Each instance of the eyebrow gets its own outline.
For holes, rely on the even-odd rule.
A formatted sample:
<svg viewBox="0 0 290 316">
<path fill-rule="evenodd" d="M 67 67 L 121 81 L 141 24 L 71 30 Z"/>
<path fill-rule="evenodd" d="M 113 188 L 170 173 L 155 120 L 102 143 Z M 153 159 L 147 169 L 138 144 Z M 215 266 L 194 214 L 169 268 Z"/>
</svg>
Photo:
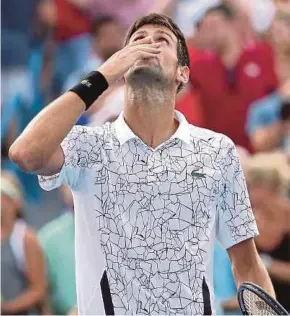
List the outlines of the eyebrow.
<svg viewBox="0 0 290 316">
<path fill-rule="evenodd" d="M 134 37 L 138 35 L 140 35 L 147 36 L 148 34 L 148 32 L 140 30 L 133 34 L 133 38 Z M 171 40 L 174 41 L 172 35 L 162 30 L 159 30 L 155 32 L 157 33 L 167 35 L 169 37 L 170 37 Z"/>
<path fill-rule="evenodd" d="M 162 34 L 166 35 L 171 38 L 172 42 L 173 40 L 173 39 L 172 35 L 164 31 L 160 30 L 159 29 L 156 33 Z"/>
</svg>

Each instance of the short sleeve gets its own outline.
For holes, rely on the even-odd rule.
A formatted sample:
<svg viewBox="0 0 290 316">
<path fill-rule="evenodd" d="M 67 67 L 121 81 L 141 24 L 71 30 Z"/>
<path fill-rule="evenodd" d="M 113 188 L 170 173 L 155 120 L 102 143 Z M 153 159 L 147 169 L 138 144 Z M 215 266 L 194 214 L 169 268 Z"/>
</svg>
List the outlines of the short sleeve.
<svg viewBox="0 0 290 316">
<path fill-rule="evenodd" d="M 255 132 L 259 128 L 266 127 L 279 121 L 279 116 L 280 102 L 279 98 L 273 95 L 267 98 L 261 100 L 250 105 L 246 126 L 246 131 L 249 136 Z"/>
<path fill-rule="evenodd" d="M 38 176 L 40 186 L 45 190 L 49 191 L 58 187 L 65 183 L 70 186 L 72 190 L 77 190 L 80 183 L 80 180 L 86 171 L 94 166 L 98 167 L 102 165 L 101 152 L 101 146 L 100 135 L 97 133 L 95 128 L 80 126 L 75 126 L 61 144 L 64 155 L 64 163 L 59 173 L 51 176 Z"/>
<path fill-rule="evenodd" d="M 225 158 L 225 163 L 223 167 L 223 177 L 218 211 L 217 232 L 217 238 L 226 249 L 240 242 L 258 235 L 258 231 L 255 219 L 251 207 L 245 179 L 234 144 L 228 139 L 226 142 L 226 146 L 228 147 L 227 154 Z"/>
</svg>

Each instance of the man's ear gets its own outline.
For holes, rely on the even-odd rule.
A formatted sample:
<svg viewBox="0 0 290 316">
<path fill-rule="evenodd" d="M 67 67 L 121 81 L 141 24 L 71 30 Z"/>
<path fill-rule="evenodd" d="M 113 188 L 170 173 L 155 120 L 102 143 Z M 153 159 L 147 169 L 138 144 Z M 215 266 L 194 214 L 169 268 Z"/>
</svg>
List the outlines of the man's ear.
<svg viewBox="0 0 290 316">
<path fill-rule="evenodd" d="M 176 78 L 179 84 L 180 82 L 183 86 L 184 85 L 188 82 L 189 78 L 190 70 L 188 66 L 178 66 L 177 73 L 177 78 Z"/>
</svg>

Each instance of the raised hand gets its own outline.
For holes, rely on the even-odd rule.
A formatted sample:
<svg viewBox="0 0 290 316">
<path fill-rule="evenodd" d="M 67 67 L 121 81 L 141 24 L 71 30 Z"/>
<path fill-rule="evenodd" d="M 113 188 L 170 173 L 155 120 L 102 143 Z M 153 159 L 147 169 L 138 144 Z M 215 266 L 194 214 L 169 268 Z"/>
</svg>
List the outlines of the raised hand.
<svg viewBox="0 0 290 316">
<path fill-rule="evenodd" d="M 129 44 L 119 51 L 110 57 L 105 63 L 101 65 L 98 71 L 102 73 L 106 79 L 109 85 L 115 82 L 121 78 L 134 64 L 138 60 L 143 58 L 147 58 L 154 57 L 160 53 L 160 43 L 153 43 L 151 37 L 148 37 L 141 39 Z"/>
</svg>

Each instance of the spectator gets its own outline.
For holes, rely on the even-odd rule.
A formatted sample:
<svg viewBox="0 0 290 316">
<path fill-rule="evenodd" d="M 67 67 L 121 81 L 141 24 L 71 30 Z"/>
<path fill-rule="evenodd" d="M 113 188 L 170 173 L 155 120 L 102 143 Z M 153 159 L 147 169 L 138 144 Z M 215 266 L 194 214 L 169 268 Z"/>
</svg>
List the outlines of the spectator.
<svg viewBox="0 0 290 316">
<path fill-rule="evenodd" d="M 1 86 L 2 96 L 1 100 L 2 106 L 7 106 L 7 104 L 15 94 L 21 94 L 28 101 L 31 97 L 31 88 L 29 84 L 28 62 L 30 53 L 34 22 L 36 15 L 36 7 L 38 0 L 34 0 L 26 1 L 24 6 L 22 0 L 10 0 L 1 2 L 1 13 L 2 18 L 1 23 L 1 80 Z"/>
<path fill-rule="evenodd" d="M 237 6 L 241 8 L 241 27 L 242 31 L 248 30 L 248 34 L 252 32 L 249 28 L 250 24 L 252 28 L 252 31 L 256 32 L 256 35 L 261 35 L 265 32 L 267 32 L 271 24 L 275 14 L 275 6 L 272 0 L 254 0 L 256 1 L 248 0 L 234 0 Z M 229 3 L 234 2 L 231 0 L 225 0 Z"/>
<path fill-rule="evenodd" d="M 1 314 L 11 315 L 24 314 L 39 314 L 43 305 L 46 289 L 45 266 L 42 251 L 35 233 L 27 226 L 21 216 L 21 210 L 23 203 L 20 187 L 16 179 L 12 175 L 2 172 L 1 177 L 1 301 Z"/>
<path fill-rule="evenodd" d="M 193 33 L 195 34 L 196 29 L 195 27 L 197 22 L 205 13 L 209 8 L 219 4 L 220 0 L 197 0 L 193 1 L 189 0 L 179 0 L 176 7 L 175 18 L 176 23 L 178 24 L 186 38 L 191 38 Z"/>
<path fill-rule="evenodd" d="M 249 168 L 247 174 L 251 200 L 258 226 L 260 234 L 256 239 L 256 244 L 259 251 L 272 280 L 278 301 L 290 312 L 289 290 L 290 292 L 290 233 L 290 203 L 287 195 L 289 188 L 289 184 L 281 177 L 281 173 L 288 173 L 288 178 L 290 174 L 289 167 L 280 161 L 279 165 L 280 173 L 277 167 L 277 160 L 273 166 L 271 158 L 266 155 L 261 155 L 258 157 L 252 157 L 253 161 L 249 163 Z"/>
<path fill-rule="evenodd" d="M 92 24 L 91 31 L 92 42 L 91 40 L 92 53 L 87 63 L 79 70 L 72 73 L 67 80 L 64 87 L 65 92 L 78 82 L 88 73 L 98 68 L 99 66 L 116 52 L 122 48 L 122 40 L 124 36 L 124 29 L 118 20 L 110 16 L 103 16 L 95 19 Z M 124 94 L 123 83 L 119 82 L 107 90 L 103 94 L 95 103 L 91 109 L 82 116 L 78 123 L 79 124 L 91 124 L 95 126 L 99 126 L 103 124 L 112 116 L 118 116 L 123 107 Z"/>
<path fill-rule="evenodd" d="M 26 202 L 32 202 L 34 203 L 40 201 L 43 196 L 43 192 L 38 185 L 37 177 L 34 175 L 23 173 L 16 165 L 12 163 L 8 157 L 8 149 L 14 140 L 19 136 L 22 131 L 36 114 L 41 110 L 44 104 L 45 91 L 48 85 L 46 82 L 44 85 L 44 70 L 48 62 L 45 60 L 44 49 L 42 45 L 33 45 L 30 55 L 28 67 L 27 71 L 29 75 L 29 79 L 27 79 L 31 88 L 32 94 L 31 98 L 28 100 L 24 95 L 19 92 L 14 95 L 2 110 L 1 129 L 1 138 L 2 142 L 1 149 L 2 157 L 1 165 L 3 169 L 9 170 L 17 175 L 17 177 L 21 183 Z"/>
<path fill-rule="evenodd" d="M 290 99 L 288 102 L 284 102 L 282 105 L 281 110 L 281 121 L 282 129 L 284 144 L 284 148 L 285 152 L 288 157 L 289 160 L 290 158 Z"/>
<path fill-rule="evenodd" d="M 247 124 L 247 132 L 251 141 L 252 145 L 256 151 L 271 151 L 277 148 L 283 148 L 285 144 L 285 132 L 281 119 L 281 112 L 282 104 L 289 102 L 290 98 L 290 11 L 278 11 L 272 26 L 271 29 L 271 37 L 275 51 L 277 71 L 280 83 L 279 88 L 271 94 L 253 103 L 249 109 Z"/>
<path fill-rule="evenodd" d="M 105 0 L 107 1 L 99 0 L 69 0 L 85 10 L 94 18 L 101 16 L 107 15 L 111 15 L 117 19 L 127 28 L 139 17 L 147 13 L 153 12 L 160 13 L 171 14 L 175 6 L 176 0 L 160 0 L 156 1 L 140 0 L 118 0 L 118 6 L 115 0 Z"/>
<path fill-rule="evenodd" d="M 90 51 L 90 41 L 89 37 L 90 23 L 90 19 L 87 13 L 74 3 L 76 2 L 72 0 L 43 0 L 38 8 L 38 12 L 40 20 L 52 29 L 55 43 L 54 62 L 53 89 L 54 93 L 59 94 L 68 75 L 74 71 L 81 68 L 86 60 L 88 59 Z"/>
<path fill-rule="evenodd" d="M 72 73 L 68 78 L 66 82 L 64 87 L 64 91 L 66 91 L 78 82 L 80 81 L 80 79 L 90 72 L 97 69 L 99 66 L 116 52 L 121 49 L 122 45 L 122 39 L 124 35 L 124 29 L 120 22 L 114 18 L 110 16 L 103 16 L 98 18 L 97 18 L 92 22 L 91 31 L 91 54 L 88 60 L 83 65 L 80 69 Z"/>
<path fill-rule="evenodd" d="M 72 309 L 76 306 L 76 295 L 75 272 L 74 226 L 73 199 L 69 187 L 63 185 L 62 192 L 67 209 L 64 210 L 64 214 L 44 226 L 39 232 L 38 236 L 45 255 L 47 264 L 49 289 L 48 290 L 48 310 L 52 311 L 55 314 L 60 314 L 62 315 L 70 313 Z"/>
<path fill-rule="evenodd" d="M 210 129 L 223 133 L 230 137 L 235 143 L 248 149 L 251 147 L 245 131 L 245 127 L 247 111 L 250 103 L 271 92 L 276 88 L 277 84 L 274 69 L 274 63 L 272 50 L 265 42 L 255 42 L 247 43 L 239 31 L 240 27 L 236 11 L 228 5 L 223 4 L 209 9 L 203 18 L 200 22 L 198 31 L 207 43 L 212 52 L 205 51 L 199 54 L 199 59 L 195 58 L 191 66 L 191 83 L 198 97 L 203 113 L 203 126 Z"/>
</svg>

